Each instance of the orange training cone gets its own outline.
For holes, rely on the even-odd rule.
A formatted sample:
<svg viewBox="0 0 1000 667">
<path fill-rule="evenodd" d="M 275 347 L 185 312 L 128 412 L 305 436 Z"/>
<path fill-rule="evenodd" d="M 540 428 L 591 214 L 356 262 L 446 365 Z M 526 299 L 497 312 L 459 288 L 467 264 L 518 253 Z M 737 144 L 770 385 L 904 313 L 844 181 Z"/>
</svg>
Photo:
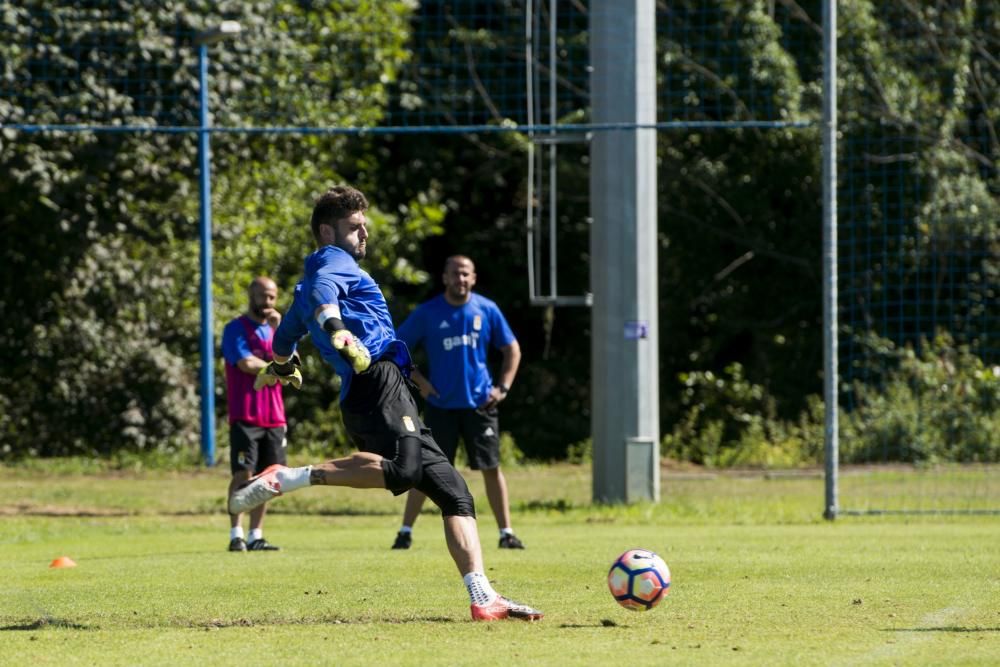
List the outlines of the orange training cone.
<svg viewBox="0 0 1000 667">
<path fill-rule="evenodd" d="M 69 557 L 63 556 L 57 558 L 52 561 L 49 567 L 52 568 L 67 568 L 74 567 L 78 564 Z"/>
</svg>

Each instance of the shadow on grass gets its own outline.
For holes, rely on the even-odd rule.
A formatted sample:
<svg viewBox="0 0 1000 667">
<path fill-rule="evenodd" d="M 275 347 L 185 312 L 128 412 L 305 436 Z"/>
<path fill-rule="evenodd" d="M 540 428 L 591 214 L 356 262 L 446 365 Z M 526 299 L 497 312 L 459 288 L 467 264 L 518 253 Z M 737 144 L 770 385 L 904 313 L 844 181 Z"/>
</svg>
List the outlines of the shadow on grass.
<svg viewBox="0 0 1000 667">
<path fill-rule="evenodd" d="M 978 632 L 993 633 L 1000 633 L 1000 627 L 983 627 L 941 626 L 939 627 L 901 628 L 887 628 L 883 631 L 890 632 L 939 632 L 962 633 L 974 633 Z"/>
<path fill-rule="evenodd" d="M 0 626 L 0 632 L 5 631 L 35 631 L 51 627 L 54 628 L 65 628 L 81 630 L 93 629 L 89 626 L 61 619 L 51 618 L 43 618 L 32 622 L 16 625 Z"/>
<path fill-rule="evenodd" d="M 457 619 L 441 616 L 418 616 L 405 618 L 379 617 L 364 617 L 348 618 L 340 617 L 306 618 L 287 620 L 257 620 L 245 618 L 227 619 L 212 619 L 212 621 L 172 624 L 181 627 L 201 628 L 207 630 L 214 630 L 237 627 L 249 628 L 255 627 L 319 625 L 358 625 L 387 624 L 392 625 L 418 623 L 455 623 Z M 77 630 L 91 630 L 99 628 L 62 619 L 52 618 L 42 618 L 37 620 L 0 626 L 0 632 L 36 631 L 51 628 L 61 628 Z"/>
<path fill-rule="evenodd" d="M 417 616 L 404 618 L 396 617 L 358 617 L 354 618 L 336 617 L 306 617 L 298 619 L 270 620 L 257 620 L 245 618 L 231 619 L 213 619 L 206 622 L 190 623 L 187 627 L 203 628 L 209 630 L 236 627 L 296 626 L 311 625 L 356 625 L 387 624 L 391 625 L 417 623 L 453 623 L 457 621 L 453 618 L 440 616 Z"/>
<path fill-rule="evenodd" d="M 558 627 L 561 629 L 578 629 L 589 628 L 612 627 L 628 627 L 609 619 L 603 619 L 596 623 L 577 624 L 567 623 L 560 624 Z"/>
<path fill-rule="evenodd" d="M 566 512 L 575 508 L 575 504 L 565 499 L 562 498 L 553 500 L 535 500 L 515 503 L 513 508 L 517 511 L 551 511 Z"/>
</svg>

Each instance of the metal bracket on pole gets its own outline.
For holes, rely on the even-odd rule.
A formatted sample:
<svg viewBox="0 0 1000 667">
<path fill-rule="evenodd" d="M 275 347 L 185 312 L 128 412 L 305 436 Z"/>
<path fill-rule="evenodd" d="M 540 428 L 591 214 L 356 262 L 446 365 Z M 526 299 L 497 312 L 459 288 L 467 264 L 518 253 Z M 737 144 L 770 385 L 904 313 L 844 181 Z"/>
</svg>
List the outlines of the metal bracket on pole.
<svg viewBox="0 0 1000 667">
<path fill-rule="evenodd" d="M 549 129 L 546 135 L 531 130 L 528 134 L 528 166 L 526 208 L 526 246 L 530 305 L 538 306 L 592 306 L 592 294 L 574 295 L 559 295 L 557 270 L 558 250 L 557 236 L 558 186 L 556 165 L 559 144 L 589 143 L 590 133 L 579 132 L 568 134 L 560 133 L 555 129 L 558 121 L 557 108 L 557 0 L 550 0 L 548 40 L 548 103 Z M 534 127 L 536 120 L 536 92 L 538 69 L 535 56 L 538 35 L 535 29 L 535 0 L 527 0 L 525 12 L 525 49 L 527 122 L 529 127 Z M 548 294 L 542 294 L 538 282 L 538 274 L 542 273 L 540 243 L 543 228 L 542 213 L 548 213 L 547 235 L 548 241 Z M 544 188 L 542 175 L 546 167 L 546 158 L 535 147 L 547 147 L 548 191 L 545 205 L 535 200 Z"/>
<path fill-rule="evenodd" d="M 628 438 L 625 445 L 626 453 L 626 488 L 625 501 L 629 503 L 640 501 L 657 501 L 659 497 L 660 478 L 658 468 L 657 443 L 654 438 Z"/>
</svg>

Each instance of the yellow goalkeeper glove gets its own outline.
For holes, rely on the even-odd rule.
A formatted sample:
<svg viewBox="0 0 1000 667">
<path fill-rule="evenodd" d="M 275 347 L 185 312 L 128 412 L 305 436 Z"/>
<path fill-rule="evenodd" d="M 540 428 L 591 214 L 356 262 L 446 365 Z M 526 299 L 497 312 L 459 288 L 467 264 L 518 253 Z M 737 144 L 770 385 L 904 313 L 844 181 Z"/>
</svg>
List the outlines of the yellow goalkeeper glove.
<svg viewBox="0 0 1000 667">
<path fill-rule="evenodd" d="M 290 385 L 296 389 L 301 388 L 303 380 L 299 367 L 301 363 L 297 355 L 293 355 L 288 361 L 281 363 L 271 361 L 264 367 L 259 370 L 254 382 L 254 389 L 258 390 L 266 386 L 273 386 L 279 383 L 283 386 Z"/>
<path fill-rule="evenodd" d="M 335 330 L 331 335 L 331 342 L 334 348 L 348 361 L 355 373 L 362 373 L 370 367 L 371 363 L 371 357 L 369 352 L 365 346 L 347 329 Z"/>
</svg>

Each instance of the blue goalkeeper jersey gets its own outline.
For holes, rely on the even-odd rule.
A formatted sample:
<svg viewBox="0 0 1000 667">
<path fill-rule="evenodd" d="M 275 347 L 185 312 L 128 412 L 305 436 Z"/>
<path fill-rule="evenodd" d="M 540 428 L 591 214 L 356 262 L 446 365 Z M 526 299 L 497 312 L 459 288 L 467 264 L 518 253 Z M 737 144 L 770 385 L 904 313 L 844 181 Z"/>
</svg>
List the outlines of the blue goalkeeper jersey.
<svg viewBox="0 0 1000 667">
<path fill-rule="evenodd" d="M 300 339 L 308 333 L 324 360 L 331 365 L 342 380 L 340 396 L 342 402 L 347 396 L 354 373 L 349 364 L 332 345 L 329 334 L 325 332 L 314 317 L 317 307 L 326 304 L 336 305 L 340 310 L 340 317 L 348 330 L 369 350 L 373 362 L 382 358 L 390 359 L 408 374 L 412 364 L 406 347 L 396 336 L 386 301 L 379 287 L 367 272 L 363 271 L 351 255 L 338 247 L 327 245 L 310 255 L 305 260 L 304 275 L 295 288 L 292 306 L 283 318 L 275 334 L 273 346 L 274 353 L 284 356 L 291 354 Z"/>
<path fill-rule="evenodd" d="M 473 292 L 469 301 L 462 306 L 453 306 L 441 295 L 418 306 L 400 326 L 398 332 L 399 338 L 412 350 L 422 343 L 427 353 L 429 369 L 429 379 L 439 396 L 429 396 L 427 401 L 437 407 L 447 409 L 462 409 L 478 407 L 486 402 L 493 384 L 487 364 L 488 351 L 490 347 L 501 349 L 515 342 L 515 336 L 497 305 L 491 300 Z"/>
</svg>

